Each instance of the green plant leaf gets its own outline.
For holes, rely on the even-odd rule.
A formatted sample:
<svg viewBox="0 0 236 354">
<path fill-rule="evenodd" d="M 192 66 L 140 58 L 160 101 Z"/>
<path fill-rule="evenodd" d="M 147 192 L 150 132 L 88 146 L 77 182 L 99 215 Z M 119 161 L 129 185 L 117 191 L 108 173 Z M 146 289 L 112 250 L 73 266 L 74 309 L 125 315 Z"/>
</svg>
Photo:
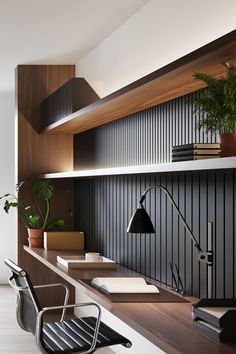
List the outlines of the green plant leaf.
<svg viewBox="0 0 236 354">
<path fill-rule="evenodd" d="M 47 180 L 40 180 L 36 182 L 35 183 L 33 186 L 33 191 L 35 195 L 44 200 L 50 200 L 52 196 L 53 190 L 53 185 L 51 181 Z"/>
<path fill-rule="evenodd" d="M 13 202 L 9 202 L 7 199 L 4 204 L 4 209 L 6 213 L 8 213 L 10 208 L 13 207 L 17 208 L 19 207 L 19 203 L 17 201 Z"/>
<path fill-rule="evenodd" d="M 40 215 L 36 214 L 32 215 L 29 215 L 28 219 L 29 221 L 30 226 L 33 228 L 39 228 L 39 225 Z"/>
<path fill-rule="evenodd" d="M 25 181 L 22 181 L 16 184 L 16 190 L 18 193 L 19 189 L 23 186 L 24 183 L 25 185 Z"/>
<path fill-rule="evenodd" d="M 0 200 L 9 196 L 11 194 L 9 193 L 6 194 L 2 196 L 0 196 Z"/>
<path fill-rule="evenodd" d="M 63 219 L 59 219 L 55 222 L 54 226 L 61 228 L 65 226 L 65 223 Z"/>
<path fill-rule="evenodd" d="M 216 78 L 206 73 L 196 73 L 193 75 L 194 79 L 203 81 L 208 87 L 194 100 L 194 112 L 200 113 L 199 128 L 203 128 L 211 133 L 220 132 L 236 132 L 236 68 L 228 62 L 223 63 L 227 71 L 226 77 L 222 77 Z"/>
</svg>

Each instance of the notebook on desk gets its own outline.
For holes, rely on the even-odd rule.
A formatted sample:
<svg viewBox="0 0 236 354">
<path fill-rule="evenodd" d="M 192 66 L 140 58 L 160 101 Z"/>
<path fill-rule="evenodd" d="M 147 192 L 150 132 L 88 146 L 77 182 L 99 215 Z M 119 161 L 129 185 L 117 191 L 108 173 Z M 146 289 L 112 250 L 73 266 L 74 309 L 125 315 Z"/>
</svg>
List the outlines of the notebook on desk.
<svg viewBox="0 0 236 354">
<path fill-rule="evenodd" d="M 91 290 L 91 289 L 113 303 L 175 303 L 190 302 L 181 296 L 176 295 L 171 292 L 161 288 L 158 289 L 159 292 L 147 293 L 107 293 L 101 290 L 97 287 L 92 284 L 92 279 L 82 279 L 78 281 L 84 286 Z"/>
<path fill-rule="evenodd" d="M 147 284 L 144 278 L 140 277 L 119 277 L 115 278 L 107 277 L 97 277 L 91 280 L 93 281 L 90 283 L 101 291 L 106 293 L 109 294 L 131 294 L 129 293 L 138 294 L 147 294 L 151 293 L 152 294 L 154 293 L 159 294 L 159 292 L 158 288 L 154 285 Z"/>
</svg>

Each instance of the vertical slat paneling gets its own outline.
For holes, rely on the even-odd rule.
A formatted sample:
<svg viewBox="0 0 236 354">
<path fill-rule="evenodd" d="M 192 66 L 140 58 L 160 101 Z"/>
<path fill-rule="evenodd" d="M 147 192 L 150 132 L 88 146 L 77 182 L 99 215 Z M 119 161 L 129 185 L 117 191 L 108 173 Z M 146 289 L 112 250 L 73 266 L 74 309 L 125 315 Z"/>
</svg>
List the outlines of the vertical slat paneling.
<svg viewBox="0 0 236 354">
<path fill-rule="evenodd" d="M 198 131 L 198 124 L 199 116 L 193 113 L 192 105 L 189 103 L 198 93 L 193 94 L 153 107 L 113 122 L 96 128 L 77 135 L 75 139 L 76 140 L 75 159 L 75 169 L 92 167 L 90 168 L 114 167 L 144 164 L 162 163 L 171 161 L 171 147 L 175 145 L 193 142 L 214 142 L 219 138 Z M 86 145 L 86 160 L 85 162 L 83 145 L 84 141 L 89 141 L 89 146 Z M 89 162 L 94 163 L 91 167 Z"/>
<path fill-rule="evenodd" d="M 233 220 L 234 216 L 233 199 L 234 198 L 233 193 L 233 172 L 225 172 L 225 189 L 224 212 L 224 219 L 225 233 L 224 248 L 225 256 L 224 254 L 225 260 L 225 275 L 224 273 L 225 279 L 225 297 L 233 297 L 234 295 L 233 287 L 234 281 L 234 272 L 232 271 L 234 267 L 234 231 L 233 229 L 234 225 Z"/>
<path fill-rule="evenodd" d="M 178 264 L 183 282 L 188 293 L 203 297 L 207 296 L 207 274 L 205 265 L 200 265 L 197 259 L 196 249 L 187 234 L 178 216 L 162 191 L 154 190 L 148 194 L 145 203 L 156 230 L 155 235 L 127 235 L 126 231 L 129 219 L 136 207 L 141 193 L 150 185 L 161 184 L 169 190 L 201 245 L 202 249 L 207 249 L 207 223 L 213 221 L 213 242 L 215 265 L 213 271 L 213 283 L 214 297 L 233 297 L 236 293 L 236 262 L 235 221 L 236 177 L 234 172 L 211 172 L 159 175 L 113 176 L 79 180 L 75 181 L 75 229 L 86 230 L 86 245 L 88 249 L 96 250 L 137 271 L 167 283 L 173 285 L 169 262 Z M 75 139 L 75 168 L 82 168 L 86 160 L 80 159 L 85 141 L 90 141 L 92 157 L 86 151 L 91 168 L 159 163 L 170 161 L 172 145 L 195 142 L 217 142 L 218 137 L 199 131 L 197 124 L 199 117 L 193 114 L 192 101 L 198 92 L 143 111 L 79 135 Z"/>
<path fill-rule="evenodd" d="M 166 175 L 148 176 L 117 176 L 76 181 L 75 193 L 80 197 L 76 199 L 76 208 L 75 223 L 76 229 L 86 230 L 86 244 L 88 249 L 99 251 L 125 265 L 142 273 L 172 285 L 172 280 L 169 262 L 176 263 L 179 267 L 181 276 L 187 291 L 201 297 L 207 296 L 207 277 L 206 266 L 197 262 L 196 249 L 187 235 L 175 211 L 164 194 L 158 190 L 154 190 L 146 196 L 146 207 L 152 218 L 156 231 L 155 235 L 135 235 L 126 233 L 127 225 L 132 213 L 135 209 L 142 191 L 150 185 L 161 183 L 168 188 L 200 243 L 202 248 L 206 250 L 207 240 L 207 222 L 213 222 L 216 235 L 216 242 L 214 242 L 215 262 L 215 271 L 214 292 L 216 297 L 233 297 L 235 293 L 235 236 L 234 232 L 235 224 L 235 176 L 233 172 L 215 174 L 213 173 L 189 174 L 177 176 Z"/>
<path fill-rule="evenodd" d="M 225 257 L 224 246 L 225 231 L 224 228 L 224 187 L 225 189 L 224 180 L 224 174 L 220 172 L 216 177 L 216 261 L 217 259 L 216 266 L 216 297 L 223 298 L 225 294 L 224 284 L 225 280 L 225 271 L 224 273 L 225 268 L 224 255 Z"/>
</svg>

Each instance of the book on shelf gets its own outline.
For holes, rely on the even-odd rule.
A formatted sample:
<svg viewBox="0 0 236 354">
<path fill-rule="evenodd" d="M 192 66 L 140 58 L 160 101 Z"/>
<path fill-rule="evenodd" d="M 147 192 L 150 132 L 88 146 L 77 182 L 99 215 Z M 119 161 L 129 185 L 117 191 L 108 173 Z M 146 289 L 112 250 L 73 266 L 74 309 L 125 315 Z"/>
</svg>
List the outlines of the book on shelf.
<svg viewBox="0 0 236 354">
<path fill-rule="evenodd" d="M 219 149 L 189 149 L 191 150 L 174 151 L 172 151 L 172 156 L 180 156 L 189 155 L 187 156 L 196 155 L 213 155 L 217 156 L 219 155 L 221 150 Z"/>
<path fill-rule="evenodd" d="M 189 144 L 184 144 L 172 147 L 172 151 L 177 151 L 197 149 L 220 149 L 220 144 L 216 143 L 191 143 Z"/>
<path fill-rule="evenodd" d="M 159 291 L 158 288 L 154 285 L 150 285 L 146 283 L 145 279 L 140 277 L 118 277 L 114 278 L 104 277 L 97 277 L 93 279 L 92 280 L 91 284 L 97 288 L 99 290 L 107 294 L 121 293 L 122 294 L 145 294 L 152 293 L 150 294 L 157 293 L 158 295 Z"/>
<path fill-rule="evenodd" d="M 192 161 L 196 160 L 211 159 L 215 158 L 219 158 L 219 155 L 187 155 L 183 156 L 173 156 L 172 158 L 172 162 L 189 161 L 194 160 Z"/>
</svg>

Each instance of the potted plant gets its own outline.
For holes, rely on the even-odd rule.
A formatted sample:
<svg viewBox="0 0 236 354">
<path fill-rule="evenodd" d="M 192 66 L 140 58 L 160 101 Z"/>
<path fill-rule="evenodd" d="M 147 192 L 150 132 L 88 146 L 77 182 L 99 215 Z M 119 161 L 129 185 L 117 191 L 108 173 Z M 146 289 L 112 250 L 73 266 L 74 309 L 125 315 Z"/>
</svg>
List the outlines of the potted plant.
<svg viewBox="0 0 236 354">
<path fill-rule="evenodd" d="M 207 86 L 207 87 L 200 96 L 194 102 L 195 111 L 199 111 L 201 114 L 199 125 L 200 129 L 202 126 L 207 132 L 214 133 L 219 133 L 220 137 L 221 151 L 221 157 L 232 156 L 236 156 L 236 67 L 227 62 L 221 64 L 224 65 L 226 69 L 226 76 L 217 77 L 204 73 L 198 72 L 193 75 L 194 79 L 203 81 Z"/>
<path fill-rule="evenodd" d="M 60 228 L 64 227 L 64 219 L 56 219 L 52 216 L 51 211 L 51 199 L 53 195 L 53 183 L 49 180 L 37 180 L 33 185 L 33 191 L 34 201 L 32 205 L 26 205 L 24 201 L 18 198 L 18 196 L 10 193 L 8 193 L 0 197 L 0 199 L 5 199 L 4 208 L 5 212 L 8 213 L 11 208 L 17 208 L 20 216 L 23 222 L 28 229 L 29 241 L 29 245 L 32 247 L 43 247 L 43 232 L 46 230 L 50 230 L 53 228 Z M 20 182 L 16 187 L 16 193 L 21 189 L 25 182 Z"/>
</svg>

